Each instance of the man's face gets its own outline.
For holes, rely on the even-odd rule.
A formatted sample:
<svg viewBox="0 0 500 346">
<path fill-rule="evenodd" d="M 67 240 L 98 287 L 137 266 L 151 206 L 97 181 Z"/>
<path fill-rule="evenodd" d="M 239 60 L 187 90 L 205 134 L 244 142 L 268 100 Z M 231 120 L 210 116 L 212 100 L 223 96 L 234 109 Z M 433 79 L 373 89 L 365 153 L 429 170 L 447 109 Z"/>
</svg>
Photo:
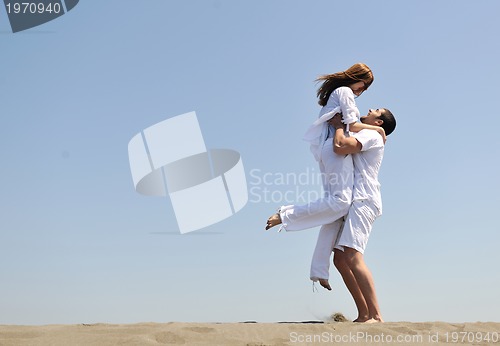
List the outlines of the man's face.
<svg viewBox="0 0 500 346">
<path fill-rule="evenodd" d="M 369 109 L 368 114 L 360 118 L 361 122 L 367 124 L 376 126 L 380 126 L 382 122 L 383 121 L 377 118 L 383 114 L 384 110 L 385 109 Z"/>
</svg>

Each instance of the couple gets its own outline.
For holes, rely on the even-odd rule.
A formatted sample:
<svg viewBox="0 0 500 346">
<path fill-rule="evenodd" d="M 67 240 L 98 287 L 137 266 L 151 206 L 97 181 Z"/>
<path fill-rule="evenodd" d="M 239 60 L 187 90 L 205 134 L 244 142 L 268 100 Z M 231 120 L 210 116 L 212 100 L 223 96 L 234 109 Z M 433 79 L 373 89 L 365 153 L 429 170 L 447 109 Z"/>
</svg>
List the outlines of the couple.
<svg viewBox="0 0 500 346">
<path fill-rule="evenodd" d="M 325 195 L 320 199 L 305 205 L 290 205 L 281 207 L 278 212 L 268 219 L 266 230 L 281 223 L 280 230 L 295 231 L 321 226 L 312 261 L 310 278 L 331 291 L 328 281 L 330 257 L 334 251 L 334 262 L 355 302 L 358 312 L 355 322 L 383 322 L 377 300 L 372 276 L 363 259 L 363 255 L 373 223 L 382 212 L 382 207 L 378 174 L 383 157 L 385 137 L 394 131 L 396 123 L 391 111 L 384 109 L 371 109 L 366 116 L 360 117 L 355 102 L 355 97 L 360 95 L 373 83 L 373 74 L 365 64 L 355 64 L 346 71 L 320 77 L 324 82 L 318 91 L 319 103 L 323 106 L 319 118 L 306 133 L 306 140 L 311 141 L 311 150 L 318 161 L 322 175 Z"/>
</svg>

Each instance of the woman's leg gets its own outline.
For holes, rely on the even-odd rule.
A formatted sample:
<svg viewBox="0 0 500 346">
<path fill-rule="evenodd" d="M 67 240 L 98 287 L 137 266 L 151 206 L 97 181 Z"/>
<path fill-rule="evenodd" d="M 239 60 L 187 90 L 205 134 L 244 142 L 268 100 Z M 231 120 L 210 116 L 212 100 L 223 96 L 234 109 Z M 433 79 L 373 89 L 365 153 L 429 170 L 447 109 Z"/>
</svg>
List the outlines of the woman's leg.
<svg viewBox="0 0 500 346">
<path fill-rule="evenodd" d="M 320 163 L 320 169 L 325 193 L 324 197 L 304 205 L 291 205 L 280 207 L 279 217 L 284 229 L 288 231 L 297 231 L 319 226 L 329 224 L 341 218 L 347 214 L 352 200 L 353 178 L 353 164 L 351 155 L 345 156 L 338 155 L 333 152 L 332 140 L 328 140 L 325 144 L 322 153 L 322 160 Z"/>
<path fill-rule="evenodd" d="M 310 279 L 315 282 L 319 280 L 322 286 L 330 290 L 328 280 L 329 276 L 330 260 L 334 245 L 338 235 L 338 233 L 341 228 L 343 223 L 343 219 L 339 219 L 332 223 L 322 226 L 318 234 L 318 238 L 311 262 Z"/>
</svg>

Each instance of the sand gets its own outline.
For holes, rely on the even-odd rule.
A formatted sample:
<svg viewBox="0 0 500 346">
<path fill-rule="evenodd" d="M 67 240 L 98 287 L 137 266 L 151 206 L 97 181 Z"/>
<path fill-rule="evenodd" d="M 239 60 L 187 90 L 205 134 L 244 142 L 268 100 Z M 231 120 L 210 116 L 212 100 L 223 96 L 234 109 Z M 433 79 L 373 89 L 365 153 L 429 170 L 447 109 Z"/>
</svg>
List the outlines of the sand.
<svg viewBox="0 0 500 346">
<path fill-rule="evenodd" d="M 329 344 L 350 345 L 450 345 L 454 344 L 467 345 L 500 345 L 500 323 L 485 322 L 469 323 L 457 323 L 431 322 L 421 323 L 395 322 L 371 325 L 348 322 L 314 323 L 174 323 L 100 324 L 28 326 L 0 325 L 0 346 L 17 345 L 51 345 L 56 346 L 83 345 L 87 346 L 94 345 L 246 345 L 250 346 L 273 345 L 325 345 Z"/>
</svg>

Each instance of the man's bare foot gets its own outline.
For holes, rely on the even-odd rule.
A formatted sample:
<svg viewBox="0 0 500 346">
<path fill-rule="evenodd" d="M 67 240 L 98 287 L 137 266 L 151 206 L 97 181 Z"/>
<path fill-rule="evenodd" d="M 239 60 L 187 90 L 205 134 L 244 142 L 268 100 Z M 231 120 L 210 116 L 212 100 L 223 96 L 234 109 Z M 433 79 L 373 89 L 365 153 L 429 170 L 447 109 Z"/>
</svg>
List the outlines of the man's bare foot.
<svg viewBox="0 0 500 346">
<path fill-rule="evenodd" d="M 273 227 L 282 223 L 282 221 L 279 213 L 276 213 L 274 214 L 268 218 L 266 227 L 265 229 L 267 230 Z"/>
<path fill-rule="evenodd" d="M 353 322 L 360 323 L 364 323 L 370 319 L 371 318 L 367 316 L 369 315 L 358 315 L 358 319 L 357 317 Z"/>
<path fill-rule="evenodd" d="M 318 283 L 319 282 L 321 286 L 330 291 L 332 290 L 332 289 L 329 283 L 328 279 L 318 279 Z"/>
<path fill-rule="evenodd" d="M 353 322 L 358 323 L 363 323 L 369 320 L 371 318 L 367 317 L 359 317 L 354 320 L 353 321 Z"/>
<path fill-rule="evenodd" d="M 367 320 L 363 323 L 371 324 L 376 323 L 381 323 L 385 322 L 381 319 L 380 319 L 371 318 Z"/>
</svg>

